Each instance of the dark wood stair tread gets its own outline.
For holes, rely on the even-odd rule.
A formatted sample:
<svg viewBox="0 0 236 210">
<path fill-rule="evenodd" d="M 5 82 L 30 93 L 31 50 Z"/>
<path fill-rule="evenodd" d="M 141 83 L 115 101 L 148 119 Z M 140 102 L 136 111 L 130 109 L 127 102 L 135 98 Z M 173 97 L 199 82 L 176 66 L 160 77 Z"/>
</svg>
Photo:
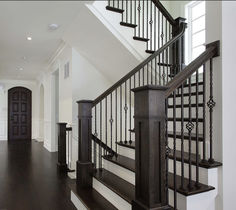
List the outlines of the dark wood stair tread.
<svg viewBox="0 0 236 210">
<path fill-rule="evenodd" d="M 96 169 L 98 170 L 94 173 L 94 177 L 103 184 L 111 190 L 117 194 L 125 200 L 131 204 L 132 200 L 134 200 L 135 196 L 135 186 L 116 175 L 110 172 L 105 169 Z"/>
<path fill-rule="evenodd" d="M 133 164 L 134 160 L 130 158 L 120 155 L 117 156 L 113 155 L 115 156 L 108 155 L 103 156 L 104 159 L 112 162 L 120 166 L 132 171 L 135 171 L 135 165 Z"/>
<path fill-rule="evenodd" d="M 134 36 L 133 39 L 138 41 L 142 41 L 147 42 L 150 40 L 147 38 L 145 38 Z"/>
<path fill-rule="evenodd" d="M 197 137 L 196 133 L 192 133 L 191 136 L 191 140 L 196 140 L 197 138 Z M 181 139 L 182 137 L 182 136 L 181 132 L 176 132 L 176 138 Z M 189 134 L 185 132 L 183 134 L 184 139 L 189 140 Z M 173 138 L 174 136 L 174 132 L 170 131 L 168 133 L 168 137 Z M 202 134 L 198 134 L 198 139 L 199 141 L 203 141 L 203 136 Z"/>
<path fill-rule="evenodd" d="M 133 143 L 134 145 L 135 147 L 135 142 L 132 142 L 131 145 L 128 141 L 128 143 L 122 142 L 123 143 L 119 142 L 117 143 L 122 146 L 127 145 L 126 147 L 134 148 L 133 147 Z M 192 133 L 191 136 L 191 140 L 196 140 L 197 138 L 196 133 Z M 182 137 L 182 136 L 181 132 L 176 132 L 176 138 L 181 139 Z M 189 139 L 189 134 L 185 132 L 183 134 L 184 139 L 187 140 Z M 168 137 L 173 138 L 174 136 L 174 135 L 173 131 L 169 131 L 168 133 Z M 203 141 L 203 136 L 202 134 L 198 134 L 198 139 L 199 141 Z M 134 129 L 132 129 L 128 131 L 135 133 L 133 132 L 135 132 Z"/>
<path fill-rule="evenodd" d="M 120 25 L 133 28 L 136 28 L 138 26 L 135 24 L 123 22 L 120 22 Z"/>
<path fill-rule="evenodd" d="M 199 183 L 199 186 L 201 187 L 197 188 L 195 186 L 195 181 L 192 181 L 194 187 L 190 190 L 187 188 L 188 184 L 189 183 L 187 178 L 184 178 L 184 188 L 187 190 L 184 190 L 180 189 L 181 180 L 181 176 L 176 175 L 177 187 L 177 192 L 187 196 L 189 195 L 193 195 L 199 193 L 209 191 L 215 189 L 214 187 L 206 185 Z M 112 160 L 110 161 L 121 166 L 133 172 L 135 172 L 135 160 L 122 156 L 122 165 L 121 162 L 116 161 L 116 158 L 111 158 Z M 168 177 L 169 183 L 169 187 L 170 189 L 174 189 L 174 180 L 172 172 L 171 174 L 170 172 Z M 122 155 L 118 155 L 118 157 L 120 156 Z M 114 186 L 114 183 L 113 184 Z"/>
<path fill-rule="evenodd" d="M 151 50 L 147 50 L 144 52 L 151 54 L 152 54 L 156 51 Z"/>
<path fill-rule="evenodd" d="M 181 122 L 182 119 L 180 118 L 176 118 L 176 122 Z M 184 118 L 183 121 L 185 122 L 189 122 L 189 118 Z M 203 120 L 204 119 L 200 118 L 199 117 L 198 122 L 203 122 Z M 168 118 L 168 121 L 174 121 L 174 118 Z M 192 122 L 196 122 L 196 118 L 192 118 Z"/>
<path fill-rule="evenodd" d="M 183 97 L 189 97 L 189 93 L 185 93 L 184 92 Z M 196 96 L 197 94 L 196 92 L 192 92 L 191 95 L 192 96 Z M 204 94 L 203 93 L 201 90 L 199 93 L 198 91 L 198 93 L 199 96 Z M 176 94 L 176 97 L 181 97 L 181 94 Z M 169 96 L 169 98 L 173 98 L 173 94 Z"/>
<path fill-rule="evenodd" d="M 93 188 L 87 189 L 81 189 L 76 186 L 76 183 L 74 183 L 70 185 L 70 187 L 71 189 L 78 198 L 88 209 L 95 210 L 116 210 L 118 209 L 114 206 L 106 199 L 99 193 L 94 189 Z"/>
<path fill-rule="evenodd" d="M 124 11 L 125 10 L 121 9 L 109 6 L 106 6 L 106 8 L 107 10 L 115 12 L 120 13 L 122 14 Z"/>
<path fill-rule="evenodd" d="M 182 107 L 181 104 L 179 104 L 175 105 L 176 109 L 177 108 L 181 108 Z M 189 104 L 185 104 L 184 103 L 183 108 L 189 108 Z M 191 108 L 197 107 L 197 104 L 191 104 Z M 203 103 L 199 103 L 198 106 L 199 107 L 203 107 Z M 174 108 L 174 106 L 174 105 L 168 105 L 168 108 Z"/>
</svg>

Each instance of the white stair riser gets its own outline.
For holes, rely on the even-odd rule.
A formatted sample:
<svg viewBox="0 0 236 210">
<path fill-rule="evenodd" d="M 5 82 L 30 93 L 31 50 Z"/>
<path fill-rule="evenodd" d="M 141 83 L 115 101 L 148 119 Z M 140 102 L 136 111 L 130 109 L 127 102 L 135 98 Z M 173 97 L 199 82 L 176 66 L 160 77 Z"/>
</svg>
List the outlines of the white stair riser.
<svg viewBox="0 0 236 210">
<path fill-rule="evenodd" d="M 198 119 L 202 119 L 203 117 L 203 107 L 198 107 Z M 191 109 L 192 119 L 196 118 L 196 107 L 192 107 Z M 181 108 L 177 107 L 176 110 L 176 118 L 181 118 Z M 189 109 L 188 107 L 184 107 L 184 117 L 187 118 L 189 117 Z M 171 118 L 173 117 L 173 108 L 169 108 L 168 111 L 168 117 Z M 199 125 L 203 125 L 202 124 L 202 122 L 200 122 Z M 198 126 L 200 127 L 202 126 Z"/>
<path fill-rule="evenodd" d="M 196 196 L 199 200 L 198 201 L 199 203 L 197 205 L 198 209 L 205 210 L 208 210 L 205 205 L 207 205 L 210 209 L 215 210 L 209 205 L 213 203 L 210 201 L 214 198 L 213 197 L 217 195 L 217 168 L 213 169 L 201 169 L 200 173 L 202 174 L 200 175 L 205 177 L 205 179 L 200 179 L 200 182 L 216 187 L 216 190 L 191 196 L 185 196 L 181 194 L 177 193 L 177 203 L 178 209 L 185 210 L 198 210 L 194 206 L 195 204 L 196 206 Z M 127 169 L 124 169 L 120 174 L 118 169 L 116 175 L 129 182 L 132 184 L 136 183 L 135 182 L 135 173 Z M 115 171 L 115 169 L 112 169 L 118 167 L 117 165 L 109 161 L 107 161 L 105 169 L 109 170 L 111 172 Z M 170 204 L 173 205 L 173 201 L 174 197 L 173 191 L 169 189 L 169 194 Z M 208 196 L 210 196 L 209 199 L 209 203 L 207 203 Z M 203 203 L 199 202 L 201 199 L 204 201 Z M 133 177 L 132 181 L 129 177 Z M 178 167 L 176 168 L 180 168 L 180 163 Z M 177 169 L 178 172 L 181 169 Z"/>
<path fill-rule="evenodd" d="M 131 204 L 129 203 L 107 187 L 96 179 L 94 177 L 93 180 L 93 188 L 97 191 L 111 203 L 117 208 L 120 210 L 131 210 L 132 208 Z"/>
<path fill-rule="evenodd" d="M 71 200 L 75 207 L 79 210 L 88 210 L 88 209 L 79 198 L 75 195 L 73 191 L 71 191 Z"/>
<path fill-rule="evenodd" d="M 190 196 L 185 196 L 181 194 L 177 193 L 177 209 L 186 210 L 215 210 L 215 199 L 217 195 L 216 190 L 212 190 L 212 191 L 202 193 Z M 169 201 L 170 205 L 174 206 L 174 194 L 172 190 L 169 190 Z"/>
<path fill-rule="evenodd" d="M 127 158 L 135 159 L 135 149 L 130 148 L 122 146 L 118 146 L 118 154 L 124 156 L 129 157 Z"/>
<path fill-rule="evenodd" d="M 209 169 L 204 168 L 200 167 L 199 168 L 199 182 L 203 184 L 214 186 L 214 187 L 217 186 L 217 168 Z M 189 165 L 186 163 L 184 163 L 184 177 L 187 178 L 189 177 Z M 181 163 L 180 161 L 176 161 L 176 171 L 177 175 L 181 175 Z M 194 165 L 192 165 L 192 180 L 196 180 L 196 166 Z M 169 163 L 168 168 L 169 166 L 169 172 L 172 172 L 173 174 L 173 162 L 175 162 L 171 159 L 169 159 Z"/>
</svg>

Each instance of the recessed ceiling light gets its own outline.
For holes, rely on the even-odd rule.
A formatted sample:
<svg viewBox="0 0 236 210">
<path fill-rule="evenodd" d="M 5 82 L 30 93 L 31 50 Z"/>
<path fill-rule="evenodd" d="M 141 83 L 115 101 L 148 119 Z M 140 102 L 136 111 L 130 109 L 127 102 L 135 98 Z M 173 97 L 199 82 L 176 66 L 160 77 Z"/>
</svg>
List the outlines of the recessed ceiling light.
<svg viewBox="0 0 236 210">
<path fill-rule="evenodd" d="M 55 30 L 58 29 L 59 25 L 54 23 L 50 24 L 49 24 L 48 28 L 51 30 Z"/>
<path fill-rule="evenodd" d="M 22 71 L 24 69 L 21 67 L 17 69 L 20 71 Z"/>
<path fill-rule="evenodd" d="M 28 36 L 27 39 L 29 41 L 33 40 L 32 39 L 32 37 Z"/>
</svg>

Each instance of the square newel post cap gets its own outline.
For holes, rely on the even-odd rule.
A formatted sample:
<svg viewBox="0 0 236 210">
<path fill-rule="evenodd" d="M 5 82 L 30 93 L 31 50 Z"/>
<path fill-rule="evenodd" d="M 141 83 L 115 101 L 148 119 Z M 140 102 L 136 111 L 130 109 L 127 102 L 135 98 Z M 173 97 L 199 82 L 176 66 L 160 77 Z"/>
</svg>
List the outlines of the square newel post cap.
<svg viewBox="0 0 236 210">
<path fill-rule="evenodd" d="M 131 90 L 134 92 L 134 93 L 143 91 L 152 90 L 165 91 L 169 88 L 167 86 L 153 85 L 144 85 L 146 86 L 138 87 Z"/>
<path fill-rule="evenodd" d="M 67 123 L 63 122 L 59 122 L 56 124 L 61 125 L 67 125 Z"/>
<path fill-rule="evenodd" d="M 81 100 L 77 101 L 78 104 L 82 104 L 87 103 L 88 104 L 93 103 L 93 100 Z"/>
</svg>

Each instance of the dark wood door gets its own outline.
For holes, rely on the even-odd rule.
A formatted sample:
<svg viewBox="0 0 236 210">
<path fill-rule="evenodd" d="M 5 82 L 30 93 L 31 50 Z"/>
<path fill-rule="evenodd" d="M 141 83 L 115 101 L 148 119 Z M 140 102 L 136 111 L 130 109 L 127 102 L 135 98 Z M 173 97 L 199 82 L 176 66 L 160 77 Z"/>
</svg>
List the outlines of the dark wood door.
<svg viewBox="0 0 236 210">
<path fill-rule="evenodd" d="M 26 88 L 22 87 L 17 87 L 10 89 L 8 92 L 8 140 L 31 140 L 31 127 L 32 121 L 31 117 L 32 113 L 32 95 L 30 90 Z"/>
</svg>

